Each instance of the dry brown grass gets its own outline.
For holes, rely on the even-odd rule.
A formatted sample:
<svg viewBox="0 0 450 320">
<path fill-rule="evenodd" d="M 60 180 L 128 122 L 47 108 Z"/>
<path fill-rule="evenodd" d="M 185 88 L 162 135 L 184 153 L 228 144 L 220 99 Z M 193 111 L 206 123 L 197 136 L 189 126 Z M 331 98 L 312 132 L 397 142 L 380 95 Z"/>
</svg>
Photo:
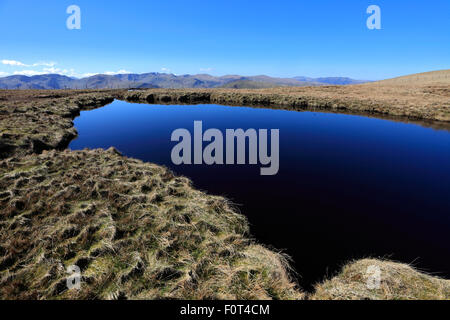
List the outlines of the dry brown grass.
<svg viewBox="0 0 450 320">
<path fill-rule="evenodd" d="M 377 82 L 380 84 L 388 84 L 417 85 L 428 85 L 432 84 L 443 85 L 450 85 L 450 69 L 448 70 L 442 70 L 427 72 L 398 77 L 391 79 L 384 80 Z"/>
<path fill-rule="evenodd" d="M 235 212 L 225 198 L 205 194 L 192 188 L 189 179 L 175 176 L 163 167 L 123 157 L 114 149 L 70 152 L 46 151 L 42 154 L 18 158 L 14 157 L 0 161 L 0 268 L 0 299 L 244 299 L 302 299 L 306 296 L 298 289 L 290 275 L 289 266 L 285 257 L 260 245 L 249 239 L 248 224 L 245 217 Z M 450 299 L 450 282 L 418 272 L 408 265 L 372 259 L 365 259 L 346 265 L 338 276 L 316 286 L 316 292 L 306 298 L 313 299 Z M 66 284 L 66 268 L 72 265 L 80 266 L 83 275 L 81 291 L 68 290 Z M 379 289 L 367 289 L 367 268 L 374 265 L 381 269 L 381 285 Z"/>
<path fill-rule="evenodd" d="M 64 149 L 77 133 L 73 126 L 72 120 L 83 110 L 87 110 L 102 106 L 116 99 L 120 99 L 133 102 L 179 104 L 212 103 L 230 105 L 253 106 L 300 111 L 309 110 L 352 113 L 410 121 L 421 120 L 423 125 L 450 130 L 450 85 L 445 83 L 437 84 L 394 84 L 372 83 L 368 84 L 347 86 L 295 87 L 251 90 L 247 89 L 238 90 L 228 89 L 180 89 L 176 90 L 154 89 L 140 91 L 112 90 L 0 90 L 0 159 L 13 155 L 22 155 L 41 152 L 43 150 Z"/>
<path fill-rule="evenodd" d="M 174 176 L 164 168 L 132 159 L 123 158 L 113 150 L 70 152 L 51 151 L 37 155 L 45 150 L 64 149 L 76 135 L 72 120 L 80 111 L 99 107 L 115 99 L 151 103 L 211 103 L 258 106 L 296 110 L 316 109 L 335 112 L 366 113 L 377 116 L 387 115 L 419 119 L 438 120 L 438 127 L 448 128 L 450 120 L 450 87 L 448 82 L 435 83 L 433 79 L 416 83 L 376 83 L 353 86 L 335 86 L 254 90 L 150 90 L 129 92 L 124 90 L 50 91 L 0 91 L 0 160 L 0 199 L 0 299 L 94 299 L 130 298 L 135 299 L 180 298 L 189 299 L 300 299 L 304 296 L 289 276 L 288 265 L 284 257 L 249 240 L 248 225 L 245 217 L 236 213 L 225 199 L 204 194 L 191 188 L 189 180 Z M 448 281 L 421 274 L 406 265 L 376 260 L 361 260 L 346 266 L 340 275 L 317 286 L 313 299 L 449 299 Z M 65 285 L 66 267 L 74 263 L 82 267 L 84 284 L 81 291 L 68 291 Z M 369 291 L 365 285 L 366 269 L 369 264 L 378 265 L 383 272 L 381 290 Z"/>
<path fill-rule="evenodd" d="M 128 92 L 122 97 L 126 100 L 153 103 L 213 103 L 229 105 L 252 106 L 258 106 L 299 111 L 306 110 L 319 110 L 363 114 L 378 116 L 402 117 L 406 119 L 418 119 L 450 122 L 450 84 L 415 85 L 407 84 L 394 85 L 378 83 L 370 83 L 361 85 L 341 86 L 295 87 L 289 87 L 269 89 L 238 89 L 170 90 L 154 89 L 142 91 Z"/>
<path fill-rule="evenodd" d="M 301 299 L 303 295 L 289 276 L 287 263 L 284 257 L 259 245 L 248 238 L 248 224 L 244 216 L 236 213 L 225 198 L 205 194 L 192 188 L 189 179 L 175 176 L 165 168 L 120 156 L 114 149 L 72 152 L 46 151 L 42 154 L 0 161 L 0 274 L 0 299 L 114 299 L 118 298 L 139 299 Z M 82 290 L 68 290 L 66 284 L 66 269 L 72 265 L 80 266 L 83 276 Z"/>
<path fill-rule="evenodd" d="M 446 280 L 435 277 L 419 272 L 412 267 L 406 264 L 374 259 L 364 259 L 347 264 L 339 275 L 316 286 L 316 291 L 310 298 L 314 300 L 364 300 L 368 299 L 373 300 L 450 300 L 450 280 Z M 368 277 L 372 275 L 367 268 L 376 266 L 381 272 L 381 282 L 378 288 L 371 288 L 367 285 Z"/>
<path fill-rule="evenodd" d="M 13 155 L 21 155 L 39 153 L 44 150 L 64 149 L 77 134 L 72 121 L 79 113 L 82 108 L 86 110 L 101 106 L 113 101 L 115 97 L 108 91 L 94 91 L 90 92 L 80 91 L 33 91 L 29 90 L 19 91 L 0 90 L 0 159 Z"/>
</svg>

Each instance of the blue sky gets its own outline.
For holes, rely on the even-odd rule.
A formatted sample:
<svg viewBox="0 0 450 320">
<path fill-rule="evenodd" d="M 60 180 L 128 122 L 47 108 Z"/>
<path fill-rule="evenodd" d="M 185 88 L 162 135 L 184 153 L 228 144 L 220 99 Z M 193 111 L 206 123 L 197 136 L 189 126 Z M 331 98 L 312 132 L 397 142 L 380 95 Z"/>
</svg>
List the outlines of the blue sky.
<svg viewBox="0 0 450 320">
<path fill-rule="evenodd" d="M 44 0 L 40 1 L 0 0 L 0 76 L 13 74 L 58 73 L 76 76 L 98 73 L 134 72 L 168 72 L 176 74 L 188 74 L 207 73 L 215 75 L 235 74 L 248 75 L 264 74 L 283 77 L 304 76 L 347 76 L 360 79 L 376 80 L 407 74 L 450 68 L 450 0 L 369 0 L 280 0 L 274 1 L 254 0 L 175 0 L 146 0 L 111 1 L 101 0 Z M 382 30 L 370 30 L 366 27 L 367 7 L 374 4 L 381 8 Z M 81 30 L 67 30 L 67 7 L 74 4 L 81 8 Z"/>
</svg>

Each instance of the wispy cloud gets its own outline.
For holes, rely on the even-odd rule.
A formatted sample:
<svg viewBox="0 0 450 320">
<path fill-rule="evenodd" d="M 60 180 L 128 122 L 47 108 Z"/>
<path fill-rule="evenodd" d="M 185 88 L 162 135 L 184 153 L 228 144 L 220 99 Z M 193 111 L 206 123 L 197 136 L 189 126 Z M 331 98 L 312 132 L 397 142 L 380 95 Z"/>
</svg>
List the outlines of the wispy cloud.
<svg viewBox="0 0 450 320">
<path fill-rule="evenodd" d="M 12 75 L 20 75 L 31 76 L 47 74 L 56 74 L 63 75 L 71 77 L 76 77 L 77 75 L 74 69 L 63 69 L 51 67 L 49 68 L 44 68 L 41 70 L 33 70 L 29 69 L 23 70 L 19 70 L 13 71 Z"/>
<path fill-rule="evenodd" d="M 132 72 L 122 69 L 120 70 L 115 72 L 111 71 L 107 71 L 102 74 L 109 75 L 124 74 L 128 74 Z"/>
<path fill-rule="evenodd" d="M 27 65 L 19 61 L 13 60 L 1 60 L 1 63 L 5 65 L 16 66 L 27 66 Z"/>
<path fill-rule="evenodd" d="M 26 64 L 20 61 L 15 60 L 11 60 L 3 59 L 5 60 L 1 60 L 1 63 L 5 65 L 13 66 L 26 67 L 36 67 L 41 66 L 52 67 L 56 65 L 56 62 L 46 62 L 44 61 L 31 64 Z"/>
<path fill-rule="evenodd" d="M 81 78 L 89 77 L 97 75 L 99 73 L 85 73 L 81 75 Z"/>
<path fill-rule="evenodd" d="M 200 71 L 203 72 L 210 72 L 214 70 L 214 69 L 209 67 L 207 68 L 200 68 Z"/>
<path fill-rule="evenodd" d="M 99 74 L 109 75 L 126 74 L 133 73 L 125 69 L 121 69 L 117 71 L 107 71 L 100 73 L 87 73 L 81 74 L 77 72 L 73 69 L 56 67 L 57 63 L 55 62 L 40 61 L 32 64 L 26 64 L 22 62 L 17 60 L 13 60 L 3 59 L 0 63 L 9 67 L 10 68 L 17 67 L 12 70 L 8 70 L 9 72 L 0 71 L 0 76 L 14 75 L 18 75 L 33 76 L 47 74 L 56 74 L 79 78 L 88 77 L 93 76 Z"/>
<path fill-rule="evenodd" d="M 43 68 L 43 72 L 44 72 L 48 74 L 58 74 L 67 76 L 72 77 L 77 77 L 78 75 L 75 71 L 74 69 L 63 69 L 52 67 L 48 67 L 50 68 Z"/>
<path fill-rule="evenodd" d="M 58 63 L 54 62 L 36 62 L 38 63 L 35 63 L 31 66 L 37 67 L 35 66 L 40 66 L 53 67 Z"/>
<path fill-rule="evenodd" d="M 162 67 L 161 70 L 162 72 L 169 73 L 171 72 L 171 69 L 164 67 Z"/>
<path fill-rule="evenodd" d="M 1 71 L 0 76 L 5 76 L 10 74 L 15 75 L 19 75 L 32 76 L 45 74 L 52 73 L 71 75 L 75 71 L 70 70 L 55 68 L 53 67 L 58 63 L 54 62 L 41 61 L 31 64 L 26 64 L 22 62 L 17 60 L 4 59 L 0 61 L 1 64 L 11 67 L 27 68 L 44 67 L 42 70 L 29 69 L 13 70 L 9 72 L 5 72 Z"/>
<path fill-rule="evenodd" d="M 14 70 L 13 75 L 18 75 L 31 76 L 40 75 L 48 73 L 48 72 L 43 71 L 29 70 L 21 70 L 19 71 L 15 71 Z"/>
<path fill-rule="evenodd" d="M 107 71 L 99 73 L 86 73 L 79 75 L 84 78 L 85 77 L 89 77 L 101 74 L 104 75 L 110 75 L 125 74 L 129 74 L 133 72 L 123 69 L 116 71 Z"/>
</svg>

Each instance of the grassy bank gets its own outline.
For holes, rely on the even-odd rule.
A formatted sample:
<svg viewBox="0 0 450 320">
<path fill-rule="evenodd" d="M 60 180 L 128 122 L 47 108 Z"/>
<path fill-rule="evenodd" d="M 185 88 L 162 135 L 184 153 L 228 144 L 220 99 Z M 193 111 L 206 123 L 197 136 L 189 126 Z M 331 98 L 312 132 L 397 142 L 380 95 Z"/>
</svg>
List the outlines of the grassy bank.
<svg viewBox="0 0 450 320">
<path fill-rule="evenodd" d="M 72 121 L 81 111 L 102 106 L 116 99 L 152 103 L 218 103 L 240 105 L 258 105 L 295 110 L 313 107 L 325 110 L 341 110 L 397 115 L 437 120 L 446 129 L 449 123 L 448 86 L 400 87 L 396 99 L 393 92 L 364 85 L 360 86 L 253 90 L 156 90 L 134 91 L 121 90 L 81 91 L 0 91 L 0 299 L 94 299 L 157 299 L 161 298 L 214 299 L 450 299 L 449 281 L 427 276 L 405 265 L 379 260 L 364 260 L 348 265 L 336 277 L 317 286 L 315 294 L 305 295 L 292 278 L 285 257 L 260 245 L 251 239 L 246 218 L 235 211 L 226 199 L 205 194 L 192 188 L 189 179 L 175 176 L 165 168 L 121 156 L 116 150 L 62 151 L 77 134 Z M 77 264 L 83 271 L 82 291 L 66 291 L 66 267 Z M 381 267 L 381 285 L 379 289 L 366 288 L 368 262 Z"/>
<path fill-rule="evenodd" d="M 450 129 L 450 85 L 437 83 L 416 85 L 406 84 L 390 84 L 386 85 L 381 82 L 360 85 L 262 89 L 255 90 L 243 89 L 179 89 L 175 90 L 155 89 L 134 91 L 122 90 L 59 90 L 55 91 L 35 90 L 0 90 L 0 159 L 15 154 L 24 154 L 38 153 L 43 150 L 64 149 L 77 134 L 71 121 L 82 111 L 102 106 L 116 99 L 144 103 L 183 104 L 208 103 L 231 105 L 252 106 L 301 111 L 306 110 L 353 113 L 379 117 L 387 117 L 404 121 L 421 121 L 420 124 L 439 129 Z"/>
<path fill-rule="evenodd" d="M 0 200 L 2 211 L 0 223 L 0 298 L 41 298 L 107 299 L 113 298 L 148 299 L 173 298 L 182 299 L 299 299 L 303 294 L 295 289 L 287 271 L 287 264 L 283 256 L 264 248 L 248 238 L 248 225 L 245 217 L 235 212 L 224 198 L 208 195 L 193 189 L 188 179 L 175 176 L 163 167 L 123 157 L 115 149 L 72 152 L 45 151 L 42 155 L 7 159 L 0 163 Z M 66 268 L 72 265 L 80 266 L 84 277 L 81 291 L 66 291 Z"/>
<path fill-rule="evenodd" d="M 296 285 L 285 257 L 260 245 L 250 238 L 248 224 L 244 216 L 235 212 L 225 198 L 205 194 L 192 188 L 189 179 L 175 176 L 163 167 L 123 157 L 114 149 L 105 150 L 67 151 L 45 151 L 40 155 L 10 158 L 0 161 L 0 253 L 0 299 L 7 299 L 242 299 L 450 299 L 450 282 L 420 273 L 406 265 L 381 260 L 362 260 L 345 266 L 342 272 L 334 278 L 316 286 L 315 293 L 306 295 Z M 81 290 L 67 290 L 67 268 L 72 265 L 80 266 L 83 275 Z M 379 288 L 371 289 L 367 288 L 368 267 L 374 265 L 380 268 L 381 282 Z"/>
<path fill-rule="evenodd" d="M 173 90 L 155 89 L 127 92 L 121 98 L 130 101 L 148 103 L 171 103 L 175 104 L 184 103 L 208 103 L 244 106 L 257 106 L 299 111 L 304 110 L 310 110 L 340 112 L 378 116 L 402 117 L 404 119 L 418 119 L 450 123 L 450 86 L 446 84 L 438 85 L 385 85 L 380 82 L 360 85 L 341 86 L 301 87 L 292 87 L 265 89 L 212 89 L 197 90 L 193 89 L 179 90 Z"/>
<path fill-rule="evenodd" d="M 316 286 L 315 293 L 309 297 L 314 300 L 418 300 L 446 300 L 450 299 L 450 280 L 443 280 L 418 271 L 409 265 L 390 261 L 373 259 L 364 259 L 347 264 L 337 276 Z M 370 277 L 374 275 L 371 271 L 377 268 L 380 272 L 380 280 L 379 285 L 375 286 Z"/>
</svg>

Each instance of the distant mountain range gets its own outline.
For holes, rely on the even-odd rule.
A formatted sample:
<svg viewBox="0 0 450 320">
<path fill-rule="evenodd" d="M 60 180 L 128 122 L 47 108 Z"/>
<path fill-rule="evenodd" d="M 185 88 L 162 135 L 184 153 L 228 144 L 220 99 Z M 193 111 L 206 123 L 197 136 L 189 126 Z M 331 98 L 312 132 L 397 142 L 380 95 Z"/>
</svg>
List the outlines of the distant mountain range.
<svg viewBox="0 0 450 320">
<path fill-rule="evenodd" d="M 144 74 L 128 74 L 106 75 L 101 74 L 79 79 L 56 74 L 51 74 L 31 76 L 17 75 L 0 78 L 0 89 L 104 89 L 109 88 L 113 89 L 118 88 L 268 88 L 284 86 L 308 86 L 357 84 L 367 82 L 348 78 L 337 77 L 319 78 L 298 77 L 290 78 L 276 78 L 262 75 L 258 76 L 248 76 L 230 75 L 217 77 L 206 74 L 190 75 L 178 75 L 162 73 L 146 73 Z"/>
</svg>

